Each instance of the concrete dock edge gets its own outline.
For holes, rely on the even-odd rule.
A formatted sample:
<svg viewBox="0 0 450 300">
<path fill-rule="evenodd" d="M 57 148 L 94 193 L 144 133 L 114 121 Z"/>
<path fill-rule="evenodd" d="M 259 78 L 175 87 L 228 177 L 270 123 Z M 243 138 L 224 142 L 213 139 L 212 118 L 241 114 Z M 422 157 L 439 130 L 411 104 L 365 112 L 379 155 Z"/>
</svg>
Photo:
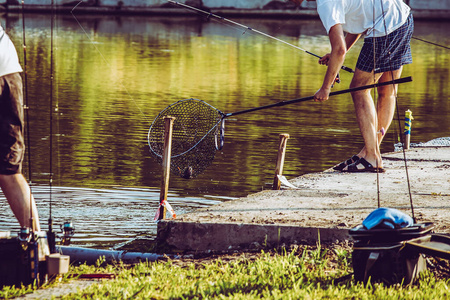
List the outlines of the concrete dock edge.
<svg viewBox="0 0 450 300">
<path fill-rule="evenodd" d="M 285 245 L 304 244 L 347 242 L 352 241 L 349 230 L 359 225 L 380 203 L 382 207 L 396 208 L 415 218 L 417 224 L 432 222 L 436 232 L 450 235 L 450 146 L 423 146 L 406 151 L 408 171 L 411 188 L 411 199 L 409 195 L 406 179 L 405 164 L 402 151 L 383 154 L 383 160 L 386 173 L 352 173 L 340 172 L 329 169 L 321 172 L 302 175 L 289 181 L 295 188 L 285 187 L 281 190 L 265 190 L 260 192 L 181 215 L 174 220 L 161 220 L 157 226 L 157 242 L 159 246 L 176 251 L 225 251 L 245 249 L 274 248 Z"/>
<path fill-rule="evenodd" d="M 348 230 L 343 228 L 299 227 L 299 226 L 267 224 L 263 225 L 255 224 L 213 223 L 207 223 L 162 221 L 158 225 L 158 236 L 157 240 L 163 240 L 171 248 L 184 251 L 207 251 L 209 250 L 218 251 L 240 249 L 249 249 L 263 247 L 277 247 L 281 245 L 302 244 L 311 244 L 319 241 L 325 243 L 332 243 L 347 240 L 349 239 Z"/>
</svg>

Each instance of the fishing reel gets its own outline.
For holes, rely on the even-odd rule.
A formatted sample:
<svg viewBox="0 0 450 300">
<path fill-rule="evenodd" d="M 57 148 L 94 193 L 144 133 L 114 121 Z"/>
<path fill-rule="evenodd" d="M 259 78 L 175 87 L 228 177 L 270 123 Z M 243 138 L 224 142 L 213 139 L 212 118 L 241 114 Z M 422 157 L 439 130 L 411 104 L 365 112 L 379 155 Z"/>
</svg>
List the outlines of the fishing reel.
<svg viewBox="0 0 450 300">
<path fill-rule="evenodd" d="M 75 228 L 72 223 L 73 222 L 68 221 L 61 225 L 61 229 L 63 233 L 62 240 L 62 244 L 68 246 L 66 245 L 70 245 L 70 243 L 71 239 L 74 234 L 75 230 Z"/>
<path fill-rule="evenodd" d="M 22 227 L 19 232 L 18 237 L 19 242 L 23 250 L 26 250 L 28 247 L 28 245 L 31 240 L 32 235 L 31 234 L 30 228 L 26 227 Z"/>
<path fill-rule="evenodd" d="M 336 76 L 335 80 L 333 84 L 330 86 L 333 88 L 335 83 L 339 83 L 338 84 L 341 82 L 339 72 Z"/>
<path fill-rule="evenodd" d="M 340 78 L 340 74 L 338 73 L 335 79 L 335 83 L 340 83 L 341 82 Z"/>
</svg>

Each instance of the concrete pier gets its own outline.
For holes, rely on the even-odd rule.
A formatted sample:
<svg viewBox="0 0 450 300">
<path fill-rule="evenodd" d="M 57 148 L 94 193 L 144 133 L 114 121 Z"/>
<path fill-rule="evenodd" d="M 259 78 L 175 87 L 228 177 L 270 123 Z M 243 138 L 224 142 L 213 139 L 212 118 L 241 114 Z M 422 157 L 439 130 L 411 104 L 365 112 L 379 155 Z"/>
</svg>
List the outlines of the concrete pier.
<svg viewBox="0 0 450 300">
<path fill-rule="evenodd" d="M 326 242 L 344 241 L 349 239 L 348 230 L 360 224 L 368 214 L 380 206 L 398 209 L 411 216 L 413 211 L 417 223 L 432 222 L 435 226 L 435 232 L 450 234 L 450 147 L 440 146 L 416 147 L 406 151 L 406 166 L 402 151 L 383 155 L 385 173 L 347 173 L 335 171 L 331 169 L 290 179 L 289 183 L 298 188 L 286 187 L 281 190 L 267 190 L 242 198 L 203 209 L 181 216 L 177 219 L 161 221 L 158 225 L 158 243 L 182 251 L 226 250 L 294 244 L 306 242 L 310 243 L 319 240 Z M 406 167 L 408 172 L 413 209 L 410 204 Z"/>
</svg>

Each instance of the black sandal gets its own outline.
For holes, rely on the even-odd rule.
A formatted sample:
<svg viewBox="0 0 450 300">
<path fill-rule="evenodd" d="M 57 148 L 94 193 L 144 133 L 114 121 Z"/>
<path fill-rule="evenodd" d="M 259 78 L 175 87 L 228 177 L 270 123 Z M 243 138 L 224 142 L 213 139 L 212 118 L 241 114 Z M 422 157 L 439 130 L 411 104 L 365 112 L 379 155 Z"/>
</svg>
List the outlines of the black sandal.
<svg viewBox="0 0 450 300">
<path fill-rule="evenodd" d="M 356 162 L 347 166 L 345 170 L 345 168 L 341 171 L 344 172 L 362 172 L 383 173 L 386 171 L 382 168 L 377 168 L 372 166 L 366 159 L 362 158 L 361 158 Z M 363 168 L 358 168 L 359 164 L 363 166 Z"/>
<path fill-rule="evenodd" d="M 355 163 L 360 159 L 357 155 L 353 155 L 352 157 L 345 161 L 333 167 L 334 170 L 341 171 L 347 166 L 351 164 Z"/>
</svg>

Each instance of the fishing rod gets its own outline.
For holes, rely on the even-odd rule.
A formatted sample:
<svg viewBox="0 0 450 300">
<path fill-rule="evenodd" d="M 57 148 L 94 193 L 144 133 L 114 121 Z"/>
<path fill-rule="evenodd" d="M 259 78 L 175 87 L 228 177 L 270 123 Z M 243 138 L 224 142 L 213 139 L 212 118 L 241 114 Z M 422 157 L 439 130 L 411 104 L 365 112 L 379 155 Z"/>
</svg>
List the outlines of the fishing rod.
<svg viewBox="0 0 450 300">
<path fill-rule="evenodd" d="M 24 95 L 24 107 L 26 124 L 27 138 L 27 142 L 29 147 L 28 154 L 28 168 L 29 172 L 28 176 L 29 182 L 29 211 L 30 215 L 29 222 L 29 228 L 23 226 L 20 230 L 19 239 L 23 249 L 29 249 L 29 257 L 30 259 L 29 266 L 31 273 L 31 278 L 36 281 L 37 285 L 39 285 L 39 260 L 37 235 L 35 231 L 34 223 L 39 221 L 38 219 L 34 220 L 33 215 L 33 200 L 31 180 L 32 176 L 31 167 L 30 126 L 30 124 L 28 90 L 27 69 L 27 61 L 26 50 L 27 46 L 26 41 L 25 8 L 25 2 L 22 0 L 21 12 L 22 16 L 22 31 L 24 63 L 23 71 L 24 75 L 23 83 Z"/>
<path fill-rule="evenodd" d="M 52 169 L 53 161 L 53 100 L 54 74 L 54 43 L 53 45 L 54 37 L 54 29 L 55 9 L 54 0 L 51 1 L 52 8 L 51 11 L 51 23 L 50 46 L 50 79 L 49 112 L 49 213 L 48 224 L 47 239 L 50 253 L 56 253 L 56 235 L 53 230 L 52 206 L 53 176 L 53 167 Z"/>
<path fill-rule="evenodd" d="M 285 41 L 265 33 L 237 22 L 209 12 L 200 9 L 195 7 L 190 6 L 186 4 L 171 0 L 167 0 L 169 3 L 183 7 L 202 14 L 206 15 L 208 20 L 211 17 L 213 17 L 223 21 L 227 22 L 254 32 L 287 45 L 302 51 L 306 53 L 316 57 L 320 59 L 323 57 L 313 53 L 302 48 L 289 43 Z M 343 66 L 340 68 L 350 73 L 354 73 L 354 70 L 345 66 Z"/>
<path fill-rule="evenodd" d="M 224 143 L 224 122 L 226 118 L 265 109 L 285 106 L 291 104 L 314 100 L 314 95 L 306 97 L 282 101 L 271 104 L 229 113 L 225 113 L 205 102 L 201 100 L 192 98 L 178 101 L 170 105 L 160 112 L 153 122 L 149 130 L 148 137 L 148 142 L 151 153 L 155 158 L 161 162 L 165 151 L 164 143 L 165 129 L 165 117 L 171 116 L 176 118 L 172 132 L 173 137 L 170 168 L 175 173 L 186 179 L 194 178 L 204 171 L 213 161 L 216 150 L 220 151 Z M 412 81 L 412 77 L 406 77 L 389 81 L 332 92 L 328 96 L 333 96 L 387 85 L 404 83 Z"/>
<path fill-rule="evenodd" d="M 32 186 L 31 182 L 32 182 L 31 156 L 30 127 L 29 104 L 28 92 L 27 61 L 27 54 L 26 47 L 27 49 L 26 38 L 25 13 L 24 10 L 25 3 L 22 0 L 21 12 L 22 16 L 22 37 L 23 59 L 24 60 L 23 67 L 23 85 L 24 103 L 23 107 L 25 115 L 26 129 L 26 138 L 28 146 L 29 146 L 27 154 L 28 168 L 28 179 L 30 192 L 29 207 L 30 218 L 29 221 L 29 230 L 25 227 L 21 228 L 21 240 L 29 242 L 35 242 L 35 235 L 33 223 L 34 223 L 33 214 L 33 207 Z"/>
<path fill-rule="evenodd" d="M 29 105 L 28 90 L 27 86 L 28 82 L 27 71 L 27 54 L 26 50 L 27 46 L 26 41 L 26 37 L 25 14 L 24 9 L 25 4 L 22 0 L 21 14 L 22 12 L 22 38 L 23 58 L 24 62 L 23 67 L 24 73 L 23 71 L 24 101 L 24 106 L 23 106 L 25 114 L 26 126 L 26 135 L 27 143 L 29 148 L 27 153 L 28 169 L 29 174 L 28 175 L 28 179 L 30 187 L 30 221 L 29 219 L 31 231 L 33 231 L 33 222 L 32 199 L 31 194 L 32 190 L 31 185 L 31 178 L 32 174 L 31 165 L 30 128 Z"/>
<path fill-rule="evenodd" d="M 230 113 L 223 114 L 223 118 L 234 116 L 245 113 L 252 112 L 260 110 L 274 107 L 278 107 L 300 102 L 308 101 L 314 99 L 314 95 L 305 97 L 289 100 L 282 101 L 275 103 L 263 106 L 248 109 Z M 401 83 L 404 83 L 412 81 L 412 76 L 397 79 L 385 82 L 372 84 L 358 87 L 351 88 L 343 90 L 332 92 L 328 96 L 333 96 L 363 90 L 389 85 L 393 85 Z"/>
<path fill-rule="evenodd" d="M 439 47 L 441 47 L 445 49 L 450 50 L 450 47 L 449 47 L 439 44 L 426 40 L 412 36 L 412 40 L 413 39 L 426 43 Z"/>
</svg>

